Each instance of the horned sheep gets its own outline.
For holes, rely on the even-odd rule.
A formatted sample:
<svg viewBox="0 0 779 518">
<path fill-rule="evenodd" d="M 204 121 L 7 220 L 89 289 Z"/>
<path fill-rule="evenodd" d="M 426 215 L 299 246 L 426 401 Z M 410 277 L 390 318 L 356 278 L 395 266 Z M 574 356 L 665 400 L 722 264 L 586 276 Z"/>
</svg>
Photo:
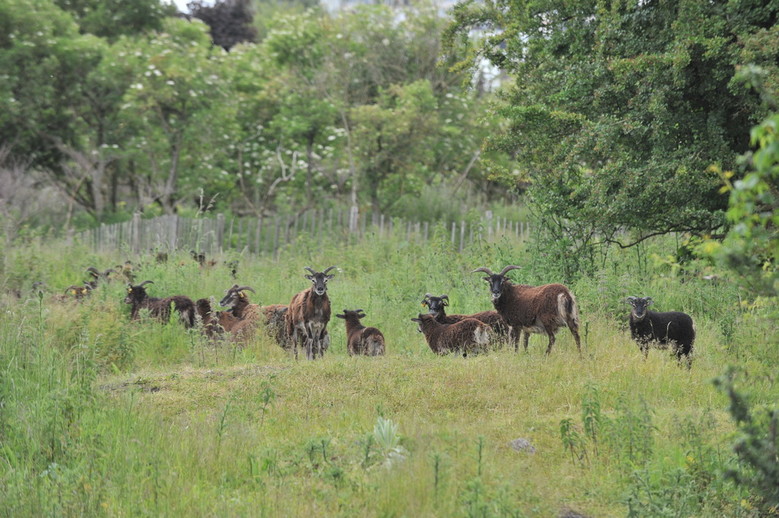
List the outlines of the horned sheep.
<svg viewBox="0 0 779 518">
<path fill-rule="evenodd" d="M 466 318 L 474 318 L 487 324 L 490 326 L 495 337 L 508 337 L 510 329 L 503 318 L 497 311 L 493 310 L 484 311 L 468 315 L 464 314 L 447 314 L 445 308 L 449 303 L 449 299 L 448 295 L 444 294 L 439 297 L 426 292 L 421 305 L 427 306 L 430 314 L 434 315 L 436 320 L 441 323 L 450 324 L 458 322 Z"/>
<path fill-rule="evenodd" d="M 330 301 L 327 294 L 327 281 L 333 278 L 332 274 L 327 273 L 336 267 L 331 265 L 322 272 L 317 272 L 309 267 L 303 268 L 311 273 L 305 277 L 312 282 L 312 286 L 305 290 L 298 293 L 292 298 L 286 316 L 286 322 L 287 334 L 291 337 L 293 350 L 296 360 L 298 356 L 298 345 L 305 346 L 307 359 L 314 359 L 322 356 L 327 348 L 326 327 L 330 319 L 331 309 Z"/>
<path fill-rule="evenodd" d="M 128 284 L 127 294 L 124 300 L 125 303 L 131 305 L 131 319 L 135 320 L 139 319 L 141 309 L 148 309 L 152 317 L 166 322 L 170 319 L 171 304 L 178 311 L 181 320 L 185 327 L 190 328 L 195 325 L 196 317 L 196 310 L 194 302 L 187 296 L 180 295 L 163 298 L 150 297 L 143 286 L 154 283 L 148 280 L 136 285 Z"/>
<path fill-rule="evenodd" d="M 221 307 L 229 307 L 232 315 L 239 319 L 248 319 L 251 323 L 246 326 L 256 326 L 260 321 L 264 322 L 268 334 L 274 338 L 282 348 L 289 348 L 291 341 L 286 331 L 285 317 L 289 306 L 278 304 L 263 306 L 250 303 L 245 291 L 255 292 L 250 286 L 240 286 L 236 284 L 227 290 L 225 295 L 220 302 Z"/>
<path fill-rule="evenodd" d="M 516 350 L 518 346 L 519 335 L 524 332 L 524 350 L 528 349 L 529 333 L 547 334 L 549 341 L 546 354 L 550 354 L 555 342 L 555 336 L 559 328 L 567 325 L 573 336 L 580 355 L 581 353 L 581 343 L 578 331 L 579 325 L 578 309 L 573 293 L 563 284 L 549 284 L 540 286 L 516 285 L 506 276 L 507 272 L 521 267 L 510 264 L 497 274 L 484 267 L 476 268 L 472 273 L 483 272 L 488 275 L 483 279 L 489 283 L 494 307 L 512 329 Z"/>
</svg>

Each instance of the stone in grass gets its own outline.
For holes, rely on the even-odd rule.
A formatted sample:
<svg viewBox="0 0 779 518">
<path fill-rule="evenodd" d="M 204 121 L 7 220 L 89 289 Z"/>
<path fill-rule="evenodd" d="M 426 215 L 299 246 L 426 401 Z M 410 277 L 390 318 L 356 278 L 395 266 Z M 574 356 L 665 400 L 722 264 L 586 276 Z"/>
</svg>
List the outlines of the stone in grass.
<svg viewBox="0 0 779 518">
<path fill-rule="evenodd" d="M 569 508 L 565 508 L 558 514 L 559 518 L 588 518 L 587 516 Z"/>
<path fill-rule="evenodd" d="M 510 447 L 516 451 L 523 451 L 529 454 L 534 454 L 536 450 L 529 440 L 522 438 L 518 438 L 509 442 Z"/>
</svg>

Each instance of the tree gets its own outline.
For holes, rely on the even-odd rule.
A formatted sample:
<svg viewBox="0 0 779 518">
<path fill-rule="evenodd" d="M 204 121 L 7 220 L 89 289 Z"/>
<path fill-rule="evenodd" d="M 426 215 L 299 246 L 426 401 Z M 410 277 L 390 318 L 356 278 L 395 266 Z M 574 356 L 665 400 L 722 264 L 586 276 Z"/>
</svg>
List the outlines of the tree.
<svg viewBox="0 0 779 518">
<path fill-rule="evenodd" d="M 203 23 L 167 18 L 163 31 L 146 40 L 124 39 L 118 43 L 116 57 L 135 81 L 124 96 L 120 119 L 121 130 L 124 134 L 124 167 L 127 181 L 132 184 L 142 207 L 154 203 L 159 205 L 165 213 L 174 213 L 181 198 L 195 198 L 201 189 L 227 175 L 216 167 L 233 142 L 230 122 L 235 104 L 221 102 L 229 96 L 218 67 L 225 51 L 211 46 L 206 27 Z"/>
<path fill-rule="evenodd" d="M 34 2 L 26 0 L 14 0 L 0 6 L 3 40 L 0 44 L 0 69 L 4 70 L 6 80 L 0 82 L 0 139 L 11 144 L 10 157 L 13 162 L 30 164 L 28 170 L 38 169 L 76 201 L 96 216 L 102 211 L 102 197 L 96 195 L 102 186 L 95 172 L 103 169 L 109 159 L 102 151 L 105 140 L 104 126 L 91 127 L 96 120 L 85 116 L 89 111 L 94 118 L 101 109 L 98 105 L 112 102 L 102 98 L 101 87 L 91 80 L 102 59 L 106 44 L 92 35 L 80 35 L 72 18 L 50 2 Z M 74 171 L 68 166 L 80 158 L 89 163 L 90 172 Z"/>
<path fill-rule="evenodd" d="M 227 0 L 216 2 L 212 7 L 199 1 L 190 2 L 187 5 L 193 17 L 201 20 L 209 26 L 213 43 L 227 50 L 239 43 L 256 41 L 257 30 L 252 26 L 253 16 L 249 0 Z"/>
<path fill-rule="evenodd" d="M 455 22 L 446 36 L 450 47 L 455 49 L 469 29 L 479 28 L 484 36 L 471 52 L 472 63 L 482 55 L 514 77 L 497 110 L 507 119 L 507 129 L 489 140 L 487 145 L 511 155 L 520 176 L 503 175 L 510 182 L 531 181 L 530 196 L 540 223 L 568 250 L 589 248 L 598 243 L 631 246 L 651 236 L 670 232 L 711 233 L 725 224 L 726 197 L 719 193 L 716 178 L 707 171 L 713 163 L 729 170 L 748 147 L 747 130 L 764 112 L 757 97 L 732 82 L 735 66 L 743 61 L 742 44 L 773 28 L 779 7 L 773 4 L 755 10 L 749 2 L 633 1 L 578 0 L 562 3 L 552 0 L 530 0 L 515 2 L 500 0 L 483 4 L 463 1 L 455 10 Z M 634 230 L 625 240 L 623 229 Z"/>
<path fill-rule="evenodd" d="M 754 294 L 772 297 L 779 297 L 779 113 L 774 113 L 751 130 L 750 141 L 754 149 L 741 156 L 740 162 L 746 172 L 739 180 L 733 171 L 724 171 L 714 167 L 724 182 L 722 191 L 729 194 L 727 217 L 730 226 L 725 238 L 720 242 L 710 240 L 703 243 L 703 252 L 716 258 L 726 267 L 739 274 L 737 281 Z M 737 78 L 745 84 L 754 86 L 761 93 L 771 107 L 776 110 L 775 90 L 764 84 L 764 79 L 769 76 L 764 68 L 754 66 L 743 69 Z"/>
<path fill-rule="evenodd" d="M 171 16 L 176 12 L 172 4 L 164 5 L 158 0 L 134 0 L 130 2 L 119 0 L 53 0 L 64 11 L 71 13 L 79 25 L 82 32 L 105 38 L 110 41 L 114 41 L 122 35 L 132 35 L 161 30 L 164 17 Z"/>
</svg>

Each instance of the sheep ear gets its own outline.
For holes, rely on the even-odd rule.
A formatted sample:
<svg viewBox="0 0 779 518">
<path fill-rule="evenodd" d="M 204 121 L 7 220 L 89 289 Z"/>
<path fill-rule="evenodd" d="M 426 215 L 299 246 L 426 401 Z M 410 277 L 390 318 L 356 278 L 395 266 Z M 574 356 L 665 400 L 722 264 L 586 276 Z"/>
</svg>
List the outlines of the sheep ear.
<svg viewBox="0 0 779 518">
<path fill-rule="evenodd" d="M 648 297 L 644 300 L 646 300 L 647 306 L 651 306 L 654 302 L 651 298 L 652 297 Z"/>
</svg>

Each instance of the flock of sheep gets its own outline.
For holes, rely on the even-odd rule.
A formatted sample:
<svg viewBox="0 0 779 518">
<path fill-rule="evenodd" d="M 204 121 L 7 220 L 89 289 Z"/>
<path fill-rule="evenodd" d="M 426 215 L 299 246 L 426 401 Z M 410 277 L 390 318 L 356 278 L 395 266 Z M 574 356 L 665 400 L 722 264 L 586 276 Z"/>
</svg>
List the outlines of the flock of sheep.
<svg viewBox="0 0 779 518">
<path fill-rule="evenodd" d="M 563 327 L 568 327 L 581 354 L 578 307 L 573 293 L 561 283 L 536 286 L 514 284 L 506 274 L 519 266 L 509 265 L 496 274 L 486 267 L 476 268 L 473 273 L 481 272 L 489 286 L 494 310 L 468 315 L 447 315 L 448 295 L 425 294 L 422 304 L 428 308 L 428 312 L 413 318 L 432 351 L 438 354 L 460 353 L 464 356 L 485 351 L 496 341 L 512 343 L 516 351 L 523 336 L 523 348 L 527 351 L 530 332 L 548 336 L 547 354 L 551 354 L 557 331 Z M 294 295 L 289 304 L 261 305 L 250 303 L 247 292 L 255 293 L 251 287 L 234 284 L 218 304 L 226 310 L 214 311 L 209 298 L 195 301 L 182 295 L 159 298 L 148 296 L 145 286 L 154 282 L 148 280 L 136 285 L 129 281 L 125 303 L 131 305 L 131 320 L 139 319 L 142 310 L 163 321 L 169 321 L 172 309 L 176 311 L 184 325 L 189 328 L 200 325 L 206 335 L 213 340 L 222 337 L 241 343 L 248 341 L 259 328 L 264 328 L 284 349 L 291 350 L 297 360 L 299 350 L 305 350 L 307 360 L 321 357 L 328 348 L 330 340 L 327 328 L 331 315 L 331 303 L 327 293 L 327 282 L 335 276 L 330 273 L 336 267 L 330 266 L 320 273 L 306 266 L 306 278 L 312 282 L 311 287 Z M 630 324 L 631 334 L 646 357 L 650 346 L 672 349 L 678 361 L 690 367 L 695 337 L 694 323 L 689 315 L 679 312 L 655 312 L 648 309 L 652 302 L 652 298 L 628 297 L 626 301 L 631 305 Z M 360 320 L 366 316 L 362 309 L 346 310 L 334 316 L 345 320 L 348 354 L 378 356 L 385 354 L 385 338 L 379 329 L 362 325 Z M 95 284 L 102 274 L 94 268 L 89 268 Z M 72 286 L 74 295 L 83 297 L 82 287 Z"/>
</svg>

